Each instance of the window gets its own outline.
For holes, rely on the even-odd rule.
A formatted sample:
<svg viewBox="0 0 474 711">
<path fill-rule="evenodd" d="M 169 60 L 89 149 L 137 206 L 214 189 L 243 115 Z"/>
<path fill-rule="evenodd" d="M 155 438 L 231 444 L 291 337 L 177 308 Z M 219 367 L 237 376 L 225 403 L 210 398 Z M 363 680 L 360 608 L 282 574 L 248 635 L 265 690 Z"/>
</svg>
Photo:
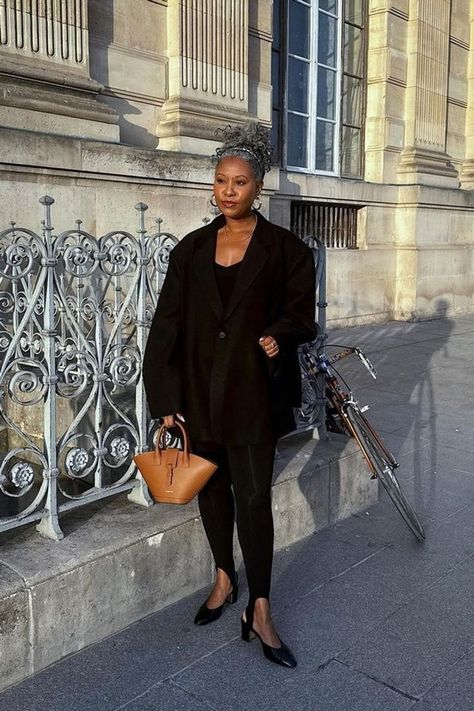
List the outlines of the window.
<svg viewBox="0 0 474 711">
<path fill-rule="evenodd" d="M 331 174 L 341 174 L 353 177 L 362 175 L 363 131 L 363 114 L 365 83 L 365 33 L 367 0 L 274 0 L 274 32 L 272 52 L 273 116 L 273 138 L 276 155 L 284 168 Z"/>
</svg>

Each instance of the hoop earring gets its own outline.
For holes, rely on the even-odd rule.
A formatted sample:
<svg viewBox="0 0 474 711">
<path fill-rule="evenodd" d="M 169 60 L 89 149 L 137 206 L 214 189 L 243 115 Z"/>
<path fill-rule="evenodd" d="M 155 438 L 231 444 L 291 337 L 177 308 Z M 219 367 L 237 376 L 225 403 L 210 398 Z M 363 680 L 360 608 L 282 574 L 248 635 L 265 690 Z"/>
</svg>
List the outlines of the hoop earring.
<svg viewBox="0 0 474 711">
<path fill-rule="evenodd" d="M 262 206 L 262 202 L 260 197 L 261 196 L 257 195 L 252 205 L 253 209 L 257 211 L 259 211 L 260 210 Z M 256 203 L 257 200 L 258 202 L 258 204 L 254 204 Z"/>
<path fill-rule="evenodd" d="M 212 206 L 212 207 L 216 208 L 218 207 L 215 196 L 213 193 L 209 201 Z"/>
</svg>

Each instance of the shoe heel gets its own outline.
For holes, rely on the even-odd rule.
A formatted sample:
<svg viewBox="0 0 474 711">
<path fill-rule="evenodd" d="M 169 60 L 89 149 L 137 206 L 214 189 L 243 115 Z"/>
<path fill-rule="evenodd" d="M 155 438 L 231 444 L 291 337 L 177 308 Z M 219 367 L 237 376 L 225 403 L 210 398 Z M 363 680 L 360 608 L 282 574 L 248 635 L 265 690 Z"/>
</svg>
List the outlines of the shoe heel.
<svg viewBox="0 0 474 711">
<path fill-rule="evenodd" d="M 229 604 L 234 604 L 236 603 L 238 599 L 239 590 L 239 586 L 237 583 L 237 585 L 233 587 L 232 591 L 228 597 L 227 600 Z"/>
<path fill-rule="evenodd" d="M 246 621 L 244 621 L 241 617 L 241 636 L 243 641 L 250 642 L 255 636 L 255 634 Z"/>
</svg>

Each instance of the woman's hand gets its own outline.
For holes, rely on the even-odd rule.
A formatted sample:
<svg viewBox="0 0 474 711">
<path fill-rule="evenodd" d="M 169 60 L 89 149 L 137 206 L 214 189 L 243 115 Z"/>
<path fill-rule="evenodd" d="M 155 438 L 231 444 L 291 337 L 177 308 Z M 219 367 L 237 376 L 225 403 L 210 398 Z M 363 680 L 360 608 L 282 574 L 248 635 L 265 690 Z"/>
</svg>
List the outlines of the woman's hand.
<svg viewBox="0 0 474 711">
<path fill-rule="evenodd" d="M 272 336 L 264 336 L 259 339 L 259 343 L 265 352 L 268 357 L 272 358 L 279 354 L 279 348 L 277 343 Z"/>
<path fill-rule="evenodd" d="M 164 417 L 163 418 L 163 424 L 168 428 L 173 427 L 175 424 L 175 415 L 169 415 Z M 183 416 L 181 413 L 177 413 L 176 418 L 177 416 L 180 420 L 185 421 Z"/>
</svg>

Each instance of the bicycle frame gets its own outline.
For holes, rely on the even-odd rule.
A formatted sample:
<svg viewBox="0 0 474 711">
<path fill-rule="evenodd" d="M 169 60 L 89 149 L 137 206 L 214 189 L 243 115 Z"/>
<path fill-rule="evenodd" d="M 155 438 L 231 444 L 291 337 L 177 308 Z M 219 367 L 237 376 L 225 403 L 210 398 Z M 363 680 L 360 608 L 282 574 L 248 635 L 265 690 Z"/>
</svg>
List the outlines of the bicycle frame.
<svg viewBox="0 0 474 711">
<path fill-rule="evenodd" d="M 399 466 L 397 461 L 385 445 L 382 439 L 365 416 L 344 378 L 332 364 L 351 354 L 356 354 L 373 377 L 376 377 L 375 369 L 367 357 L 359 349 L 336 346 L 344 349 L 330 358 L 324 354 L 314 355 L 308 347 L 303 347 L 302 353 L 306 361 L 307 372 L 314 376 L 323 373 L 325 378 L 327 403 L 326 408 L 326 420 L 331 419 L 333 427 L 337 432 L 346 433 L 355 438 L 363 454 L 373 478 L 379 480 L 410 530 L 421 543 L 425 538 L 425 533 L 414 509 L 403 492 L 393 470 Z M 346 385 L 347 391 L 341 385 Z"/>
<path fill-rule="evenodd" d="M 304 349 L 303 353 L 308 365 L 308 372 L 314 375 L 320 372 L 324 373 L 326 377 L 326 395 L 329 402 L 339 415 L 341 423 L 348 434 L 356 439 L 373 473 L 375 474 L 374 468 L 363 447 L 361 441 L 348 420 L 346 412 L 348 405 L 356 408 L 360 413 L 365 425 L 372 435 L 386 457 L 388 462 L 393 468 L 397 468 L 399 464 L 393 455 L 387 448 L 380 436 L 363 414 L 359 405 L 352 392 L 343 390 L 337 376 L 332 369 L 333 363 L 337 362 L 350 355 L 356 354 L 373 377 L 376 378 L 376 372 L 371 362 L 358 347 L 341 347 L 344 349 L 329 358 L 324 354 L 316 357 L 310 352 Z"/>
</svg>

